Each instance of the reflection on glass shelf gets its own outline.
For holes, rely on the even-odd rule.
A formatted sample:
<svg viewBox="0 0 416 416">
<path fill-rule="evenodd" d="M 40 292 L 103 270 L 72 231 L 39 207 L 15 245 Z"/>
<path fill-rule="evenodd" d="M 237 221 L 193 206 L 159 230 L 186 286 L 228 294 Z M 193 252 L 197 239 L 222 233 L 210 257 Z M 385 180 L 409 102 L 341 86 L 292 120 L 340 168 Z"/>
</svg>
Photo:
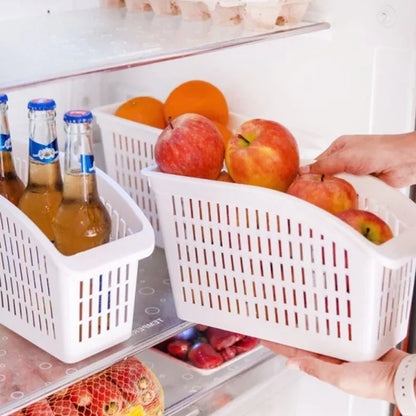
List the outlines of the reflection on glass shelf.
<svg viewBox="0 0 416 416">
<path fill-rule="evenodd" d="M 329 28 L 328 23 L 316 23 L 304 22 L 291 26 L 284 26 L 272 31 L 261 32 L 244 30 L 242 25 L 224 27 L 212 25 L 209 21 L 201 22 L 191 22 L 183 20 L 180 16 L 157 16 L 150 12 L 135 13 L 120 9 L 111 10 L 101 9 L 92 9 L 2 22 L 0 26 L 0 36 L 4 41 L 0 43 L 0 54 L 7 63 L 0 68 L 0 89 L 4 91 L 51 80 L 112 69 L 118 69 L 196 54 L 231 46 L 262 40 L 268 38 L 285 37 Z"/>
<path fill-rule="evenodd" d="M 8 329 L 0 325 L 0 414 L 5 415 L 32 402 L 50 394 L 87 376 L 95 373 L 126 357 L 138 353 L 191 326 L 176 317 L 165 258 L 163 249 L 156 248 L 151 257 L 140 261 L 140 269 L 135 306 L 135 312 L 132 336 L 126 341 L 101 353 L 75 364 L 66 364 L 53 357 Z"/>
</svg>

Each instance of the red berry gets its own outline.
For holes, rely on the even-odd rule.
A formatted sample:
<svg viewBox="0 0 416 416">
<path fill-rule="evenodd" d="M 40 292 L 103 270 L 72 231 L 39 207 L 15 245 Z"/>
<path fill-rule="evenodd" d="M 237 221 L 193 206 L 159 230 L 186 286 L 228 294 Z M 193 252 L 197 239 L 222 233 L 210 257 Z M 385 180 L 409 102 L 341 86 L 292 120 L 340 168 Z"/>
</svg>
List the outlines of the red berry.
<svg viewBox="0 0 416 416">
<path fill-rule="evenodd" d="M 199 368 L 208 369 L 216 368 L 224 362 L 223 358 L 210 344 L 204 343 L 194 345 L 189 351 L 188 356 L 189 361 L 195 366 Z"/>
<path fill-rule="evenodd" d="M 225 361 L 228 361 L 232 359 L 237 355 L 237 351 L 235 346 L 230 346 L 220 351 L 220 353 Z"/>
<path fill-rule="evenodd" d="M 195 327 L 197 330 L 202 332 L 207 330 L 208 328 L 208 326 L 201 324 L 197 324 Z"/>
<path fill-rule="evenodd" d="M 248 351 L 252 349 L 257 346 L 259 342 L 258 338 L 251 337 L 249 336 L 245 336 L 245 337 L 236 343 L 235 346 L 237 351 L 237 355 Z"/>
<path fill-rule="evenodd" d="M 206 332 L 210 344 L 218 351 L 233 345 L 238 341 L 243 338 L 243 335 L 228 331 L 216 328 L 209 327 Z"/>
<path fill-rule="evenodd" d="M 167 351 L 173 356 L 177 358 L 182 360 L 186 360 L 188 353 L 189 350 L 191 346 L 190 342 L 189 342 L 185 340 L 175 340 L 170 342 L 167 346 Z"/>
</svg>

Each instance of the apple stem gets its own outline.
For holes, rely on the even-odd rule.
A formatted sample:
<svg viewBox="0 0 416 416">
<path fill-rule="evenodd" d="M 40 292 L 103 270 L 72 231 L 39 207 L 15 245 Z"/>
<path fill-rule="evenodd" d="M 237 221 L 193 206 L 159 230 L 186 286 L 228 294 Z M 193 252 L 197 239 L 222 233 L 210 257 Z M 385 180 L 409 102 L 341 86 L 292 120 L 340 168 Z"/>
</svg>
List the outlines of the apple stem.
<svg viewBox="0 0 416 416">
<path fill-rule="evenodd" d="M 364 236 L 365 234 L 365 236 L 368 240 L 369 232 L 370 234 L 370 229 L 371 228 L 367 227 Z"/>
<path fill-rule="evenodd" d="M 323 173 L 321 176 L 321 182 L 324 182 L 324 178 L 325 176 Z"/>
<path fill-rule="evenodd" d="M 168 117 L 168 123 L 169 127 L 173 130 L 174 129 L 173 125 L 171 121 L 172 120 L 171 117 Z"/>
<path fill-rule="evenodd" d="M 244 141 L 248 144 L 250 144 L 250 143 L 243 135 L 239 134 L 238 133 L 238 138 Z"/>
</svg>

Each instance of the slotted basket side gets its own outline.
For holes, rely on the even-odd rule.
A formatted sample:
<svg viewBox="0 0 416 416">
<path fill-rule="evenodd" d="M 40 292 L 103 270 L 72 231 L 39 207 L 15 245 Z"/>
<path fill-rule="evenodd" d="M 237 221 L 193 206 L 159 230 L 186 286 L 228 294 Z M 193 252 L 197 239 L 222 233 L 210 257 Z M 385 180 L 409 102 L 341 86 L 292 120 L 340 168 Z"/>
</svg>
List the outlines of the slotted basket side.
<svg viewBox="0 0 416 416">
<path fill-rule="evenodd" d="M 157 140 L 162 130 L 115 116 L 115 111 L 121 103 L 116 103 L 93 109 L 95 120 L 99 130 L 103 147 L 107 174 L 117 182 L 131 197 L 144 212 L 155 231 L 156 245 L 163 248 L 163 236 L 160 229 L 158 210 L 154 196 L 146 178 L 142 174 L 142 169 L 155 164 L 154 148 Z M 240 125 L 247 117 L 230 112 L 229 128 L 233 129 Z"/>
<path fill-rule="evenodd" d="M 140 259 L 150 256 L 154 246 L 154 234 L 149 222 L 139 208 L 115 182 L 98 170 L 97 175 L 99 192 L 110 214 L 112 221 L 111 242 L 72 256 L 63 256 L 30 219 L 6 199 L 0 198 L 0 258 L 4 265 L 0 278 L 0 322 L 38 346 L 65 362 L 75 362 L 127 339 L 131 333 L 135 296 L 135 291 Z M 26 147 L 14 144 L 15 163 L 24 178 Z"/>
<path fill-rule="evenodd" d="M 157 209 L 153 195 L 146 180 L 141 174 L 141 169 L 154 164 L 154 147 L 161 130 L 115 116 L 114 113 L 120 103 L 117 103 L 95 109 L 93 113 L 101 135 L 106 167 L 106 173 L 122 187 L 143 211 L 154 229 L 157 246 L 163 247 L 163 244 Z"/>
<path fill-rule="evenodd" d="M 405 248 L 403 258 L 389 258 L 379 253 L 378 248 L 337 218 L 314 206 L 289 195 L 261 188 L 188 178 L 160 173 L 155 167 L 143 170 L 148 177 L 159 207 L 163 207 L 159 212 L 169 270 L 178 317 L 185 320 L 215 326 L 349 360 L 364 360 L 377 358 L 404 338 L 407 328 L 415 269 L 415 253 L 409 256 Z M 380 203 L 379 213 L 384 215 L 396 232 L 404 233 L 415 226 Z M 367 181 L 361 178 L 349 178 L 359 193 L 361 204 L 367 204 L 375 198 L 366 195 Z M 386 244 L 396 252 L 400 251 L 400 235 Z M 407 203 L 406 214 L 415 213 L 415 208 L 404 196 L 400 203 Z M 393 196 L 400 199 L 395 190 Z"/>
</svg>

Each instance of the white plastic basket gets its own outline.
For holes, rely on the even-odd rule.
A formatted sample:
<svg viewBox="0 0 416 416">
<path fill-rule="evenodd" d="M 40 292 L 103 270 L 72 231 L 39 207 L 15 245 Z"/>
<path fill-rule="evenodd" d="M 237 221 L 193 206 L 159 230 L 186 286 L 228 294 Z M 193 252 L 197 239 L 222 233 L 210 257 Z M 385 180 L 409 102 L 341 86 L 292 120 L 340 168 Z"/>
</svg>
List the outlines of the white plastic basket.
<svg viewBox="0 0 416 416">
<path fill-rule="evenodd" d="M 124 188 L 143 211 L 149 220 L 155 232 L 155 238 L 157 247 L 163 247 L 163 237 L 161 232 L 155 199 L 146 179 L 141 173 L 141 169 L 155 164 L 154 153 L 154 147 L 161 130 L 153 127 L 121 118 L 114 115 L 115 111 L 121 103 L 116 103 L 94 109 L 93 112 L 101 133 L 101 138 L 103 146 L 107 174 L 111 176 L 118 184 Z M 248 118 L 232 113 L 230 117 L 229 126 L 235 128 Z"/>
<path fill-rule="evenodd" d="M 111 216 L 112 230 L 110 243 L 70 256 L 63 256 L 32 221 L 5 198 L 0 197 L 0 254 L 2 269 L 0 276 L 0 323 L 12 330 L 59 359 L 69 363 L 79 361 L 129 338 L 131 334 L 135 300 L 136 283 L 140 260 L 150 255 L 154 247 L 154 235 L 151 225 L 134 201 L 110 178 L 97 169 L 97 176 L 99 193 Z M 13 142 L 13 149 L 17 169 L 22 180 L 27 178 L 27 146 L 20 142 Z"/>
<path fill-rule="evenodd" d="M 407 332 L 416 263 L 416 204 L 398 191 L 389 187 L 376 178 L 340 175 L 352 183 L 359 195 L 360 207 L 378 214 L 392 227 L 395 237 L 379 247 L 370 242 L 340 219 L 313 205 L 287 194 L 259 187 L 184 177 L 159 172 L 155 166 L 142 170 L 149 181 L 156 198 L 177 315 L 184 320 L 225 329 L 347 360 L 356 361 L 376 359 L 403 339 Z"/>
</svg>

